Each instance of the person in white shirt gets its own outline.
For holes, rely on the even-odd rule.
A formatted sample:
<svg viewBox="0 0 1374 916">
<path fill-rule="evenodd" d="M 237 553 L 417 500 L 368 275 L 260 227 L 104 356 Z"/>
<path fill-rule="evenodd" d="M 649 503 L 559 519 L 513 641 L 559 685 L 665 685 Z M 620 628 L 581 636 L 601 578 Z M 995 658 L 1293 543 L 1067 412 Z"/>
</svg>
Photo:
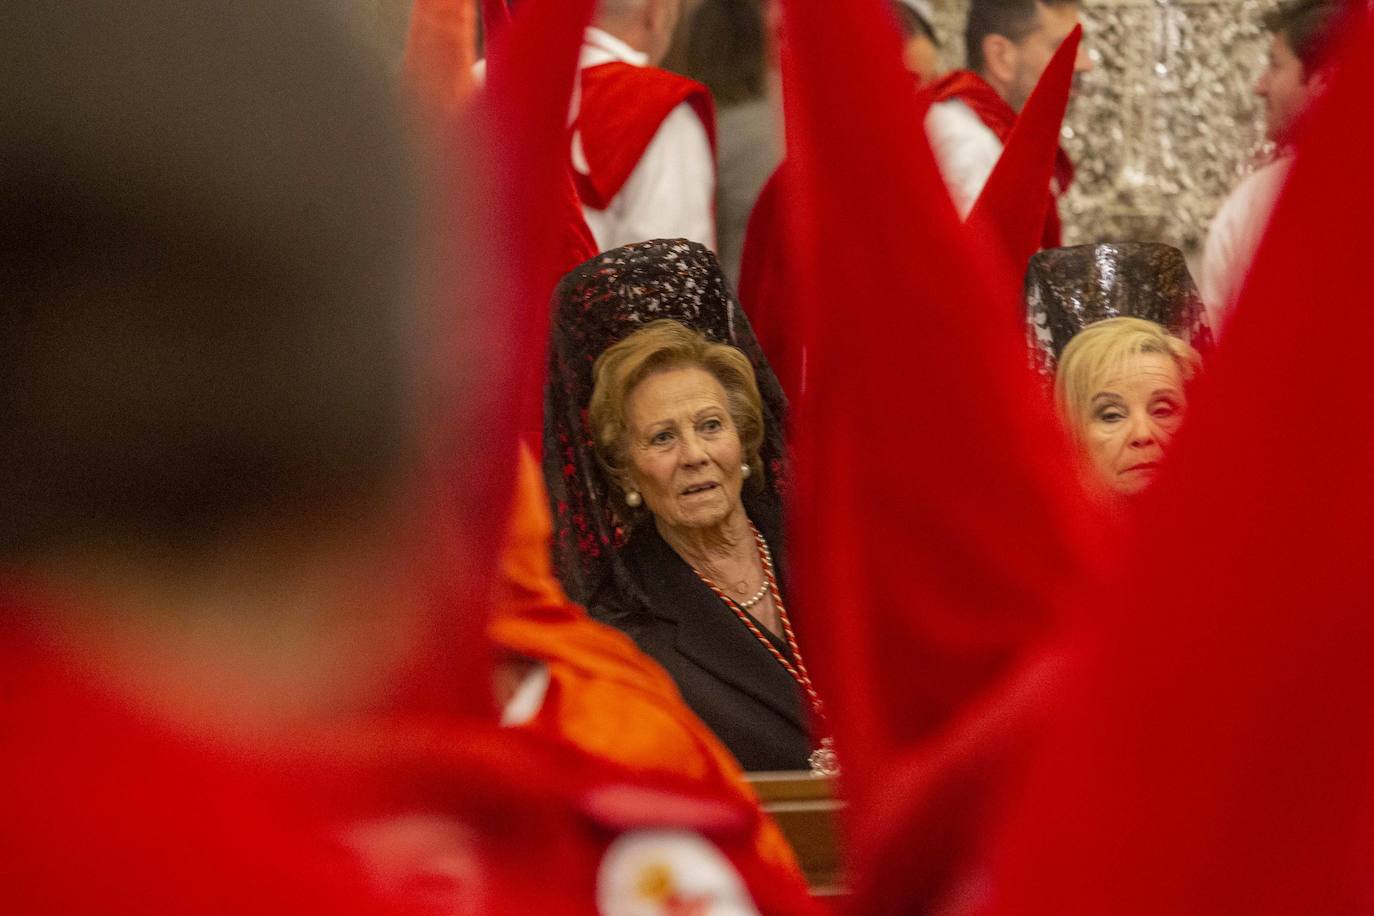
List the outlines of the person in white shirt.
<svg viewBox="0 0 1374 916">
<path fill-rule="evenodd" d="M 1267 64 L 1254 91 L 1264 100 L 1267 138 L 1275 143 L 1278 151 L 1273 158 L 1241 181 L 1224 201 L 1211 223 L 1199 271 L 1199 292 L 1205 304 L 1214 333 L 1220 332 L 1234 307 L 1292 163 L 1292 143 L 1306 111 L 1324 88 L 1328 45 L 1333 25 L 1341 10 L 1339 0 L 1297 0 L 1272 11 L 1263 22 L 1272 34 Z"/>
<path fill-rule="evenodd" d="M 967 217 L 996 163 L 1016 117 L 1061 43 L 1079 23 L 1080 6 L 1076 0 L 971 0 L 965 34 L 968 68 L 951 73 L 931 87 L 935 101 L 927 114 L 926 129 L 942 173 L 960 216 Z M 1093 62 L 1082 47 L 1075 62 L 1075 73 L 1090 70 Z"/>
<path fill-rule="evenodd" d="M 581 97 L 575 121 L 571 152 L 573 171 L 589 226 L 601 250 L 657 238 L 685 238 L 716 247 L 713 204 L 715 190 L 714 115 L 708 91 L 702 85 L 657 68 L 668 50 L 682 11 L 682 0 L 601 0 L 593 25 L 586 30 L 580 64 Z"/>
</svg>

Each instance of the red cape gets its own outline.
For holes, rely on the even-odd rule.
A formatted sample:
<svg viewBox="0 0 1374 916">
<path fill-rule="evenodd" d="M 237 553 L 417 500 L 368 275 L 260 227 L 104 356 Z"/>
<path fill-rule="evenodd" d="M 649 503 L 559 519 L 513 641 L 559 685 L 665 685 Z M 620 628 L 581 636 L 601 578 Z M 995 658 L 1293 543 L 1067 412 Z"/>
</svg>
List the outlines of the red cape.
<svg viewBox="0 0 1374 916">
<path fill-rule="evenodd" d="M 749 218 L 743 248 L 737 293 L 757 338 L 789 399 L 795 401 L 801 397 L 804 385 L 802 373 L 803 356 L 794 316 L 787 311 L 794 299 L 795 274 L 790 258 L 792 249 L 789 237 L 790 217 L 794 210 L 790 203 L 791 183 L 787 177 L 789 169 L 784 161 L 763 186 Z"/>
<path fill-rule="evenodd" d="M 595 209 L 605 209 L 623 187 L 666 117 L 681 103 L 688 102 L 700 117 L 714 153 L 716 144 L 714 106 L 709 90 L 702 84 L 662 69 L 612 62 L 583 69 L 581 75 L 582 100 L 575 127 L 579 132 L 589 175 L 574 170 L 574 179 L 582 202 Z"/>
</svg>

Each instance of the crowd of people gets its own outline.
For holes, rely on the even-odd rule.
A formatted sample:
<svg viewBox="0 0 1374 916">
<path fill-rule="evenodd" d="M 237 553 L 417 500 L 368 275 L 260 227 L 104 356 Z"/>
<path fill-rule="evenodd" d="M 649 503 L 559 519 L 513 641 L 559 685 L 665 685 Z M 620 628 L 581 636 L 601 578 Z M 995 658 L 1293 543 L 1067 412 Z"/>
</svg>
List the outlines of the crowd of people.
<svg viewBox="0 0 1374 916">
<path fill-rule="evenodd" d="M 3 894 L 12 913 L 825 913 L 744 774 L 784 770 L 831 782 L 845 803 L 846 910 L 858 913 L 1367 913 L 1373 690 L 1366 682 L 1371 435 L 1356 336 L 1324 317 L 1361 295 L 1350 264 L 1373 235 L 1374 184 L 1359 167 L 1374 60 L 1374 21 L 1357 0 L 1289 0 L 1266 15 L 1270 61 L 1258 86 L 1276 155 L 1241 184 L 1216 214 L 1195 285 L 1181 251 L 1143 239 L 1065 246 L 1058 204 L 1075 171 L 1058 138 L 1075 75 L 1093 67 L 1076 0 L 971 0 L 964 69 L 942 74 L 934 11 L 925 0 L 857 0 L 842 14 L 805 0 L 416 0 L 401 81 L 335 10 L 321 4 L 78 0 L 17 7 L 0 41 L 5 304 L 0 305 L 0 734 L 4 734 Z"/>
</svg>

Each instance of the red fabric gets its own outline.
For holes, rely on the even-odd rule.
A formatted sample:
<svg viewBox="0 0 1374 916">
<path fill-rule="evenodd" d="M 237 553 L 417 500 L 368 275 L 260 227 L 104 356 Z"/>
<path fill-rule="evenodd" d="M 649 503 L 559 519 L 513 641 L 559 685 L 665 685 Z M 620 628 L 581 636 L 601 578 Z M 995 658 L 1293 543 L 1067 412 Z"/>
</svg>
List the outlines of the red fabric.
<svg viewBox="0 0 1374 916">
<path fill-rule="evenodd" d="M 94 670 L 89 646 L 73 654 L 14 624 L 25 611 L 6 599 L 0 645 L 0 810 L 0 869 L 7 912 L 82 914 L 403 914 L 478 913 L 499 916 L 600 913 L 596 882 L 609 845 L 632 831 L 659 828 L 692 831 L 704 837 L 734 866 L 763 914 L 814 913 L 804 886 L 792 869 L 764 861 L 754 850 L 757 809 L 739 799 L 702 792 L 679 781 L 633 775 L 536 735 L 448 717 L 397 719 L 259 740 L 251 747 L 179 731 L 156 717 L 156 702 L 124 693 Z"/>
<path fill-rule="evenodd" d="M 877 791 L 888 767 L 944 727 L 972 699 L 991 686 L 1054 621 L 1061 593 L 1085 575 L 1088 536 L 1095 528 L 1075 471 L 1077 460 L 1027 363 L 1017 284 L 996 255 L 979 247 L 955 214 L 935 164 L 886 7 L 880 0 L 854 0 L 838 18 L 808 0 L 784 3 L 784 77 L 790 169 L 796 169 L 796 264 L 802 267 L 794 308 L 804 333 L 810 377 L 828 381 L 810 388 L 795 419 L 794 580 L 805 644 L 813 647 L 838 740 L 851 830 L 859 836 L 887 804 Z"/>
<path fill-rule="evenodd" d="M 1072 86 L 1074 65 L 1082 33 L 1080 25 L 1058 48 L 1004 142 L 1004 150 L 966 221 L 970 231 L 986 235 L 991 246 L 1000 247 L 1007 255 L 1009 268 L 1013 275 L 1023 275 L 1031 256 L 1049 241 L 1046 232 L 1046 220 L 1055 207 L 1053 195 L 1045 196 L 1037 189 L 1048 187 L 1062 153 L 1059 146 L 1059 135 Z"/>
<path fill-rule="evenodd" d="M 255 748 L 258 759 L 224 745 L 179 733 L 118 696 L 89 669 L 95 659 L 56 648 L 21 620 L 31 611 L 8 594 L 0 597 L 0 834 L 0 879 L 6 912 L 79 914 L 130 913 L 276 914 L 317 913 L 359 914 L 384 912 L 379 899 L 368 892 L 361 869 L 351 866 L 342 851 L 326 842 L 327 809 L 310 774 L 285 786 L 263 762 L 273 757 L 268 748 Z"/>
<path fill-rule="evenodd" d="M 586 175 L 574 170 L 574 178 L 583 203 L 595 209 L 606 209 L 626 182 L 666 117 L 681 103 L 688 102 L 701 118 L 714 154 L 716 141 L 714 104 L 709 91 L 704 85 L 660 68 L 634 66 L 621 62 L 610 62 L 581 70 L 581 108 L 576 123 L 589 171 Z"/>
<path fill-rule="evenodd" d="M 1374 582 L 1368 563 L 1374 548 L 1374 386 L 1370 386 L 1368 344 L 1350 323 L 1371 296 L 1361 269 L 1374 238 L 1374 177 L 1367 163 L 1374 136 L 1367 89 L 1374 84 L 1374 28 L 1367 22 L 1343 30 L 1349 44 L 1311 120 L 1236 310 L 1149 504 L 1137 539 L 1123 546 L 1116 584 L 1085 609 L 1080 640 L 1085 659 L 1063 700 L 1022 811 L 1003 849 L 995 912 L 1024 916 L 1043 913 L 1202 913 L 1289 914 L 1374 912 L 1374 699 L 1369 666 L 1374 653 Z"/>
<path fill-rule="evenodd" d="M 990 845 L 1043 734 L 1044 726 L 1052 715 L 1063 660 L 1045 656 L 1023 666 L 987 696 L 974 704 L 933 740 L 885 763 L 879 795 L 887 801 L 851 840 L 849 885 L 853 912 L 867 914 L 939 913 L 945 916 L 974 912 L 984 901 L 982 884 Z"/>
<path fill-rule="evenodd" d="M 509 233 L 503 241 L 501 263 L 519 268 L 507 274 L 509 302 L 518 303 L 513 324 L 519 375 L 513 406 L 518 410 L 521 436 L 537 443 L 542 430 L 542 394 L 548 337 L 548 304 L 554 288 L 566 272 L 594 255 L 598 250 L 583 215 L 569 174 L 567 116 L 577 76 L 576 64 L 584 28 L 594 9 L 592 0 L 565 2 L 533 0 L 524 4 L 503 36 L 502 53 L 489 63 L 486 118 L 495 142 L 493 158 L 496 168 L 491 212 L 506 213 Z"/>
<path fill-rule="evenodd" d="M 749 218 L 742 254 L 738 286 L 738 296 L 758 340 L 789 399 L 795 402 L 802 395 L 804 384 L 802 369 L 804 362 L 797 326 L 791 313 L 795 293 L 792 287 L 796 273 L 789 259 L 793 249 L 789 234 L 791 208 L 789 198 L 792 191 L 784 162 L 763 186 Z"/>
<path fill-rule="evenodd" d="M 403 724 L 393 723 L 320 739 L 319 745 L 334 763 L 338 777 L 392 788 L 353 812 L 354 823 L 368 824 L 395 815 L 417 815 L 452 823 L 466 842 L 441 850 L 440 869 L 425 869 L 425 861 L 391 866 L 392 877 L 382 887 L 414 913 L 419 899 L 432 901 L 425 913 L 542 914 L 592 915 L 608 911 L 597 898 L 602 860 L 613 843 L 638 830 L 664 830 L 693 832 L 711 843 L 736 870 L 760 912 L 769 916 L 803 916 L 818 911 L 794 871 L 766 862 L 755 853 L 752 840 L 755 809 L 670 778 L 635 775 L 531 731 L 467 724 L 461 727 L 419 720 Z M 374 844 L 365 860 L 384 866 L 396 859 L 384 845 Z M 465 867 L 453 869 L 455 858 Z"/>
<path fill-rule="evenodd" d="M 591 14 L 592 0 L 528 0 L 497 41 L 491 41 L 486 89 L 453 125 L 447 152 L 452 156 L 456 206 L 448 213 L 447 239 L 456 253 L 445 261 L 449 306 L 438 309 L 432 345 L 439 390 L 449 397 L 429 426 L 423 524 L 429 532 L 418 572 L 433 596 L 420 629 L 425 635 L 398 681 L 397 708 L 448 713 L 460 717 L 490 718 L 491 679 L 484 632 L 500 541 L 488 533 L 504 530 L 520 432 L 538 428 L 551 292 L 559 277 L 591 247 L 570 189 L 566 161 L 567 117 L 583 30 Z M 500 215 L 477 227 L 472 212 Z M 470 358 L 474 352 L 485 357 L 479 365 Z"/>
<path fill-rule="evenodd" d="M 958 70 L 944 76 L 926 90 L 932 104 L 957 98 L 970 107 L 979 118 L 1005 146 L 1017 121 L 1017 114 L 1003 98 L 983 79 L 972 71 Z M 1071 160 L 1062 148 L 1057 149 L 1053 175 L 1057 187 L 1051 186 L 1040 248 L 1052 248 L 1061 246 L 1061 226 L 1056 196 L 1066 191 L 1073 181 L 1074 168 Z"/>
<path fill-rule="evenodd" d="M 404 62 L 406 77 L 417 90 L 424 105 L 436 111 L 439 116 L 452 116 L 469 97 L 474 87 L 473 68 L 475 63 L 476 13 L 472 0 L 415 0 L 410 20 Z"/>
<path fill-rule="evenodd" d="M 501 43 L 504 38 L 505 30 L 510 25 L 511 17 L 506 0 L 481 0 L 481 14 L 483 29 L 484 45 L 489 59 L 493 47 Z"/>
</svg>

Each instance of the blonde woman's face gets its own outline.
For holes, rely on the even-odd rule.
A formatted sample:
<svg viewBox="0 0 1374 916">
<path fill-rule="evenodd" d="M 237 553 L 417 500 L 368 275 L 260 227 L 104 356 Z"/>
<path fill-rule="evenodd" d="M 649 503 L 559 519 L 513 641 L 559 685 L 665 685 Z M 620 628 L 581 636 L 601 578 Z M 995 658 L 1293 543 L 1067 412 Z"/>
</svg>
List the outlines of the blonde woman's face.
<svg viewBox="0 0 1374 916">
<path fill-rule="evenodd" d="M 667 370 L 648 376 L 631 390 L 626 402 L 629 469 L 632 484 L 642 495 L 645 505 L 662 524 L 681 529 L 702 529 L 719 525 L 741 508 L 743 447 L 728 407 L 727 392 L 715 377 L 703 369 L 693 367 Z"/>
<path fill-rule="evenodd" d="M 1109 488 L 1124 494 L 1137 494 L 1150 485 L 1188 408 L 1181 376 L 1176 362 L 1168 354 L 1144 353 L 1129 358 L 1119 375 L 1106 381 L 1090 400 L 1083 437 L 1091 464 Z"/>
</svg>

